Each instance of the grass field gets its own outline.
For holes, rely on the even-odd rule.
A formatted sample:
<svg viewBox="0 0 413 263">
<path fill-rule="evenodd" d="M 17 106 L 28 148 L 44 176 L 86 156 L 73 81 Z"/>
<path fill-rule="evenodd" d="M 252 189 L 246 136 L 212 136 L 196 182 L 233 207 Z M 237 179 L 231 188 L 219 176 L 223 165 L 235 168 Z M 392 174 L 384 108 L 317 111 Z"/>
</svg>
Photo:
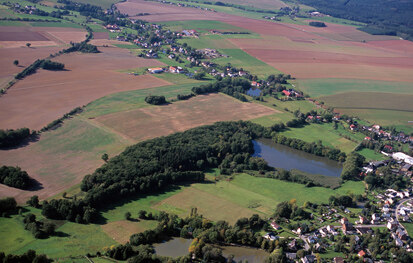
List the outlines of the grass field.
<svg viewBox="0 0 413 263">
<path fill-rule="evenodd" d="M 266 77 L 272 74 L 280 74 L 281 72 L 260 60 L 256 58 L 251 56 L 242 50 L 240 49 L 218 49 L 223 54 L 230 56 L 227 58 L 223 57 L 221 58 L 213 59 L 213 61 L 219 64 L 224 65 L 228 63 L 238 68 L 242 68 L 250 72 L 251 74 L 256 75 L 262 78 Z"/>
<path fill-rule="evenodd" d="M 138 90 L 118 93 L 110 95 L 94 101 L 89 104 L 86 109 L 83 116 L 88 117 L 96 117 L 107 114 L 112 113 L 134 109 L 145 107 L 149 106 L 144 100 L 146 96 L 151 95 L 162 95 L 168 98 L 173 97 L 179 94 L 185 94 L 190 93 L 191 89 L 194 85 L 192 82 L 187 84 L 160 87 L 142 90 Z"/>
<path fill-rule="evenodd" d="M 179 40 L 178 42 L 181 43 L 186 43 L 190 46 L 197 49 L 203 49 L 207 48 L 218 49 L 234 49 L 238 48 L 224 37 L 220 35 L 203 35 L 198 38 L 184 38 Z"/>
<path fill-rule="evenodd" d="M 182 217 L 188 217 L 191 207 L 197 207 L 199 212 L 211 220 L 226 220 L 233 223 L 239 218 L 245 216 L 249 216 L 256 213 L 266 216 L 271 215 L 276 205 L 280 202 L 296 198 L 299 205 L 302 205 L 305 201 L 318 202 L 327 202 L 331 195 L 352 193 L 359 194 L 364 191 L 364 185 L 360 182 L 347 182 L 341 187 L 335 190 L 320 187 L 306 188 L 304 185 L 266 178 L 258 178 L 244 174 L 239 174 L 231 181 L 208 182 L 201 184 L 193 184 L 189 186 L 182 186 L 150 196 L 146 196 L 134 201 L 128 201 L 125 203 L 119 203 L 113 206 L 102 213 L 103 217 L 109 222 L 113 222 L 123 220 L 124 213 L 128 211 L 132 213 L 132 217 L 136 215 L 139 210 L 143 209 L 152 212 L 160 211 L 160 210 L 176 214 Z"/>
<path fill-rule="evenodd" d="M 383 160 L 388 159 L 385 155 L 378 153 L 373 150 L 365 148 L 357 152 L 362 155 L 366 158 L 367 161 L 379 161 Z"/>
<path fill-rule="evenodd" d="M 403 225 L 406 229 L 408 233 L 409 236 L 413 236 L 413 223 L 403 223 Z"/>
<path fill-rule="evenodd" d="M 310 124 L 312 125 L 307 125 L 302 128 L 291 128 L 288 130 L 280 133 L 288 137 L 300 139 L 309 142 L 316 142 L 320 139 L 323 143 L 323 145 L 339 149 L 347 153 L 351 152 L 359 144 L 343 137 L 343 135 L 350 136 L 355 140 L 361 141 L 364 137 L 364 135 L 351 133 L 346 129 L 339 125 L 337 130 L 334 129 L 332 124 Z"/>
<path fill-rule="evenodd" d="M 413 94 L 412 84 L 408 82 L 396 82 L 382 81 L 368 80 L 346 79 L 302 79 L 298 81 L 300 90 L 308 94 L 313 97 L 325 96 L 348 92 L 387 92 L 409 94 Z"/>
<path fill-rule="evenodd" d="M 34 27 L 59 27 L 76 28 L 84 28 L 80 26 L 80 25 L 68 22 L 60 22 L 62 23 L 54 22 L 31 22 L 30 25 Z"/>
</svg>

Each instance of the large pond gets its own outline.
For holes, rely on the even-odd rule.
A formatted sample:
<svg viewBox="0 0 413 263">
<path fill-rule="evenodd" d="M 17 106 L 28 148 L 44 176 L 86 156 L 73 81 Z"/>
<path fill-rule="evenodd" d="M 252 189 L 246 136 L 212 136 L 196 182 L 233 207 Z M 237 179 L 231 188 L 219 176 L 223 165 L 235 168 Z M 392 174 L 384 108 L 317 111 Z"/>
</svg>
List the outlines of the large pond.
<svg viewBox="0 0 413 263">
<path fill-rule="evenodd" d="M 250 263 L 262 263 L 269 254 L 265 251 L 253 248 L 244 247 L 224 246 L 217 246 L 223 249 L 223 256 L 227 258 L 230 254 L 234 256 L 234 261 L 237 262 L 246 260 Z M 188 249 L 193 239 L 174 238 L 170 240 L 159 244 L 154 244 L 155 251 L 157 255 L 164 256 L 172 257 L 174 258 L 186 255 L 188 254 Z"/>
<path fill-rule="evenodd" d="M 340 163 L 331 160 L 291 148 L 290 147 L 275 143 L 269 139 L 261 139 L 253 142 L 254 146 L 254 156 L 261 157 L 268 162 L 269 165 L 276 168 L 282 168 L 287 170 L 296 169 L 307 173 L 338 177 L 341 175 L 342 167 Z"/>
</svg>

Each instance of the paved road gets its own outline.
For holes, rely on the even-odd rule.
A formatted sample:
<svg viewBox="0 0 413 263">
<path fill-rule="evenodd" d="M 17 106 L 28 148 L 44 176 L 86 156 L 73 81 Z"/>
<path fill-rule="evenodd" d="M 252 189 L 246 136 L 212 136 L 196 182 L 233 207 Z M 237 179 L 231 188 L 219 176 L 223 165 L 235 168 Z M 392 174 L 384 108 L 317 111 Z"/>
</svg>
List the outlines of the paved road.
<svg viewBox="0 0 413 263">
<path fill-rule="evenodd" d="M 395 213 L 396 222 L 405 230 L 404 226 L 399 222 L 399 210 L 400 210 L 402 205 L 406 202 L 410 200 L 413 200 L 413 197 L 409 198 L 400 200 L 397 204 L 397 206 L 394 213 Z"/>
</svg>

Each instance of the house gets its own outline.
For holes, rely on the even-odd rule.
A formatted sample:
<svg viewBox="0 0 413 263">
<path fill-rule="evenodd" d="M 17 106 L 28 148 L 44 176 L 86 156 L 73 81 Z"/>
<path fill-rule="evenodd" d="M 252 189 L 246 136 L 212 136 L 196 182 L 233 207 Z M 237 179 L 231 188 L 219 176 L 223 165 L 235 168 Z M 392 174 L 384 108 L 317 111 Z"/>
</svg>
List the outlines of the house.
<svg viewBox="0 0 413 263">
<path fill-rule="evenodd" d="M 148 70 L 151 74 L 155 74 L 162 73 L 164 71 L 163 68 L 148 68 Z"/>
<path fill-rule="evenodd" d="M 358 234 L 359 233 L 361 235 L 367 234 L 372 232 L 373 231 L 369 228 L 359 227 L 361 228 L 357 228 L 356 230 Z"/>
<path fill-rule="evenodd" d="M 371 137 L 366 136 L 364 139 L 364 140 L 371 141 L 372 140 Z"/>
<path fill-rule="evenodd" d="M 240 71 L 238 72 L 239 76 L 246 76 L 248 73 L 245 71 Z"/>
<path fill-rule="evenodd" d="M 169 68 L 169 72 L 172 73 L 178 73 L 178 68 L 173 66 L 170 66 Z"/>
<path fill-rule="evenodd" d="M 342 230 L 344 234 L 347 234 L 349 232 L 354 230 L 354 229 L 353 225 L 347 222 L 346 224 L 342 224 Z"/>
<path fill-rule="evenodd" d="M 387 152 L 391 152 L 393 150 L 392 146 L 388 145 L 386 145 L 383 147 L 383 151 Z"/>
<path fill-rule="evenodd" d="M 270 232 L 265 235 L 263 237 L 271 241 L 277 240 L 279 238 L 272 232 Z"/>
<path fill-rule="evenodd" d="M 367 253 L 363 250 L 362 250 L 358 252 L 358 256 L 360 257 L 364 257 L 366 254 Z"/>
<path fill-rule="evenodd" d="M 281 228 L 278 224 L 273 221 L 271 224 L 271 227 L 276 230 L 280 230 Z"/>
<path fill-rule="evenodd" d="M 301 261 L 304 263 L 312 263 L 316 261 L 316 257 L 313 255 L 306 255 L 305 257 L 301 258 Z"/>
<path fill-rule="evenodd" d="M 297 256 L 296 253 L 286 253 L 286 257 L 290 260 L 295 261 Z"/>
<path fill-rule="evenodd" d="M 374 125 L 373 124 L 372 128 L 378 131 L 378 129 L 379 131 L 381 127 L 379 126 L 381 125 L 376 125 L 378 124 Z"/>
<path fill-rule="evenodd" d="M 340 224 L 344 224 L 348 223 L 348 219 L 345 217 L 343 217 L 340 222 L 342 223 Z"/>
<path fill-rule="evenodd" d="M 357 221 L 361 224 L 367 224 L 368 221 L 366 217 L 362 216 L 359 216 L 359 221 Z"/>
<path fill-rule="evenodd" d="M 335 257 L 333 260 L 334 263 L 344 263 L 345 262 L 343 258 L 341 257 Z"/>
<path fill-rule="evenodd" d="M 353 130 L 351 131 L 357 130 L 357 126 L 353 124 L 350 125 L 350 130 Z"/>
<path fill-rule="evenodd" d="M 297 248 L 296 239 L 294 239 L 288 244 L 288 248 L 293 251 L 297 251 Z"/>
<path fill-rule="evenodd" d="M 397 223 L 395 222 L 388 222 L 387 225 L 386 225 L 389 230 L 391 230 L 396 229 L 397 225 Z"/>
<path fill-rule="evenodd" d="M 284 95 L 288 97 L 292 95 L 291 94 L 289 91 L 285 90 L 282 91 L 282 92 Z"/>
<path fill-rule="evenodd" d="M 260 87 L 261 85 L 261 84 L 255 81 L 252 81 L 251 84 L 251 86 L 256 87 Z"/>
</svg>

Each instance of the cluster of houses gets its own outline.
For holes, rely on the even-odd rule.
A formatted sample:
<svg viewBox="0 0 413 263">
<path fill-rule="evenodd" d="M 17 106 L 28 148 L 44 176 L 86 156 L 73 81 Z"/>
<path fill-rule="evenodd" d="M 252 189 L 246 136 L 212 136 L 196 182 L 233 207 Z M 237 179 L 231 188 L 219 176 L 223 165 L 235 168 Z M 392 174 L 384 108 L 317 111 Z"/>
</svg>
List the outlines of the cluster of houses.
<svg viewBox="0 0 413 263">
<path fill-rule="evenodd" d="M 412 170 L 413 166 L 413 157 L 401 152 L 397 152 L 390 154 L 388 154 L 384 152 L 381 153 L 383 153 L 397 161 L 397 163 L 392 162 L 393 166 L 392 170 L 391 171 L 395 174 L 403 175 L 412 178 L 413 172 Z M 377 161 L 372 161 L 368 163 L 369 164 L 364 167 L 363 168 L 363 172 L 366 174 L 371 173 L 375 173 L 376 172 L 378 168 L 389 165 L 390 162 L 391 164 L 391 159 L 387 159 L 389 160 Z M 387 144 L 385 147 L 388 146 Z"/>
<path fill-rule="evenodd" d="M 122 31 L 120 27 L 118 25 L 114 24 L 109 24 L 104 27 L 111 32 L 120 32 Z"/>
<path fill-rule="evenodd" d="M 283 95 L 288 99 L 295 98 L 300 99 L 298 98 L 303 98 L 303 95 L 299 92 L 293 89 L 286 89 L 282 91 Z"/>
<path fill-rule="evenodd" d="M 184 73 L 187 71 L 183 68 L 178 66 L 171 66 L 164 68 L 160 67 L 152 68 L 148 68 L 148 72 L 152 74 L 159 74 L 165 72 L 167 72 L 177 74 Z"/>
</svg>

